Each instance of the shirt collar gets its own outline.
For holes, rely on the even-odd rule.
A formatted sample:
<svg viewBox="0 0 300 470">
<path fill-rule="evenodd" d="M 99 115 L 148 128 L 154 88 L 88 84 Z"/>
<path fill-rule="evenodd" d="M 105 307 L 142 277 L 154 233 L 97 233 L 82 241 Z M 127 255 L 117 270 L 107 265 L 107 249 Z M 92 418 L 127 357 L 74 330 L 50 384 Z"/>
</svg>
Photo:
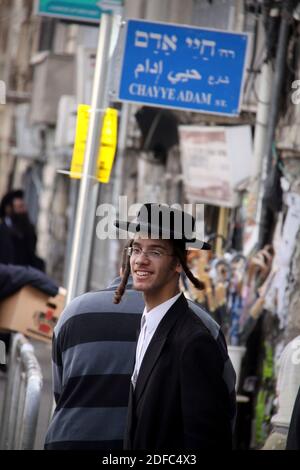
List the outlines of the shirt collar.
<svg viewBox="0 0 300 470">
<path fill-rule="evenodd" d="M 155 331 L 158 325 L 167 312 L 176 301 L 179 297 L 181 294 L 181 292 L 159 305 L 147 312 L 146 307 L 144 309 L 143 316 L 145 319 L 145 323 L 147 328 L 147 332 L 150 333 L 153 331 Z"/>
</svg>

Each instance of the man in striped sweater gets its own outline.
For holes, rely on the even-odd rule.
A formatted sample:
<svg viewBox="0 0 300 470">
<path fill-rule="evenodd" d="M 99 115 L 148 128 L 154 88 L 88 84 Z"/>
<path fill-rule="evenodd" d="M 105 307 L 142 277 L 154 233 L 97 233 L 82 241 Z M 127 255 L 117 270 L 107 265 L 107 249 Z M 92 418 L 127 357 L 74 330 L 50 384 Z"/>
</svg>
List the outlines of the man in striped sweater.
<svg viewBox="0 0 300 470">
<path fill-rule="evenodd" d="M 115 279 L 106 290 L 85 294 L 73 300 L 64 311 L 55 329 L 53 341 L 53 385 L 56 404 L 56 408 L 46 436 L 45 449 L 82 449 L 86 450 L 113 449 L 122 449 L 125 429 L 130 382 L 134 364 L 136 344 L 142 314 L 144 307 L 144 301 L 141 293 L 133 290 L 131 277 L 129 277 L 127 288 L 119 304 L 113 304 L 115 290 L 120 282 L 120 278 Z M 189 305 L 201 319 L 218 344 L 224 363 L 223 378 L 230 393 L 234 397 L 235 373 L 228 356 L 225 339 L 217 323 L 201 308 L 189 300 Z M 124 250 L 122 265 L 126 264 L 128 252 Z M 235 403 L 233 399 L 232 406 L 232 418 L 235 413 Z"/>
<path fill-rule="evenodd" d="M 125 427 L 131 374 L 133 368 L 137 334 L 144 305 L 142 295 L 133 290 L 130 285 L 121 305 L 113 304 L 114 292 L 121 278 L 117 278 L 106 290 L 85 294 L 73 300 L 66 308 L 61 316 L 54 333 L 52 354 L 53 368 L 53 386 L 56 408 L 46 436 L 45 449 L 77 449 L 81 450 L 122 449 Z"/>
</svg>

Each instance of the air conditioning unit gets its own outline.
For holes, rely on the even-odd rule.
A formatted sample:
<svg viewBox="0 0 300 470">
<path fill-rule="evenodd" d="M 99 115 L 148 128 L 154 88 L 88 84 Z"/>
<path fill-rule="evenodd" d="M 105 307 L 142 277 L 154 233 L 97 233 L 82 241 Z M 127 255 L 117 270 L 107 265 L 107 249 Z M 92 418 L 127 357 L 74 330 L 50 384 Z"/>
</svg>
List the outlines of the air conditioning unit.
<svg viewBox="0 0 300 470">
<path fill-rule="evenodd" d="M 57 117 L 57 113 L 59 101 L 62 95 L 73 95 L 75 90 L 75 63 L 74 56 L 69 54 L 54 54 L 47 52 L 36 55 L 31 62 L 34 67 L 34 71 L 33 88 L 31 106 L 31 114 L 30 118 L 32 123 L 42 123 L 52 125 L 56 123 Z"/>
</svg>

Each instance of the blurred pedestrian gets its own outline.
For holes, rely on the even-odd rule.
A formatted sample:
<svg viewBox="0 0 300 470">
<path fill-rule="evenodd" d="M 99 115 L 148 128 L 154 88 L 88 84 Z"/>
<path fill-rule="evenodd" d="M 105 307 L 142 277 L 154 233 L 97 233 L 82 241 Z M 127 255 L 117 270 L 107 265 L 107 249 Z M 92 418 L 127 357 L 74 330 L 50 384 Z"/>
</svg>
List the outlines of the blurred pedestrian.
<svg viewBox="0 0 300 470">
<path fill-rule="evenodd" d="M 36 248 L 37 238 L 34 227 L 30 221 L 26 205 L 24 199 L 24 193 L 21 189 L 8 192 L 2 199 L 0 206 L 0 216 L 1 220 L 0 227 L 0 263 L 27 266 L 31 266 L 45 272 L 45 264 L 43 260 L 37 256 L 35 252 Z"/>
<path fill-rule="evenodd" d="M 194 231 L 195 219 L 187 213 L 159 204 L 144 204 L 134 222 L 116 221 L 116 227 L 136 234 L 129 250 L 134 289 L 143 292 L 145 304 L 136 352 L 135 366 L 131 381 L 127 428 L 125 438 L 125 449 L 163 450 L 206 449 L 231 449 L 233 425 L 235 413 L 235 380 L 228 389 L 223 379 L 224 363 L 231 364 L 223 354 L 202 320 L 193 312 L 184 296 L 179 290 L 179 275 L 183 269 L 196 288 L 203 288 L 201 282 L 193 276 L 186 263 L 186 252 L 188 244 L 201 249 L 209 249 L 208 245 L 196 239 Z M 116 302 L 120 302 L 126 287 L 129 270 L 128 265 L 116 293 Z"/>
</svg>

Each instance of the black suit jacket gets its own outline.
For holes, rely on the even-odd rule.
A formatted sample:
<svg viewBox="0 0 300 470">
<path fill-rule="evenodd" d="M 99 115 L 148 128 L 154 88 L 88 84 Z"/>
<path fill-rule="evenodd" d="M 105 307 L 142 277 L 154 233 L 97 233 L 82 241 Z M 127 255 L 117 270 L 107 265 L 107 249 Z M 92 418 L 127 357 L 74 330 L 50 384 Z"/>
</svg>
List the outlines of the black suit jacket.
<svg viewBox="0 0 300 470">
<path fill-rule="evenodd" d="M 288 433 L 286 449 L 289 450 L 300 450 L 300 386 L 298 392 L 298 393 L 295 401 Z"/>
<path fill-rule="evenodd" d="M 230 418 L 230 403 L 228 390 L 222 378 L 223 368 L 222 357 L 216 342 L 202 322 L 189 307 L 184 295 L 181 295 L 162 319 L 146 351 L 139 373 L 135 390 L 131 386 L 129 402 L 128 418 L 124 449 L 165 450 L 202 449 L 232 449 L 232 432 Z"/>
</svg>

